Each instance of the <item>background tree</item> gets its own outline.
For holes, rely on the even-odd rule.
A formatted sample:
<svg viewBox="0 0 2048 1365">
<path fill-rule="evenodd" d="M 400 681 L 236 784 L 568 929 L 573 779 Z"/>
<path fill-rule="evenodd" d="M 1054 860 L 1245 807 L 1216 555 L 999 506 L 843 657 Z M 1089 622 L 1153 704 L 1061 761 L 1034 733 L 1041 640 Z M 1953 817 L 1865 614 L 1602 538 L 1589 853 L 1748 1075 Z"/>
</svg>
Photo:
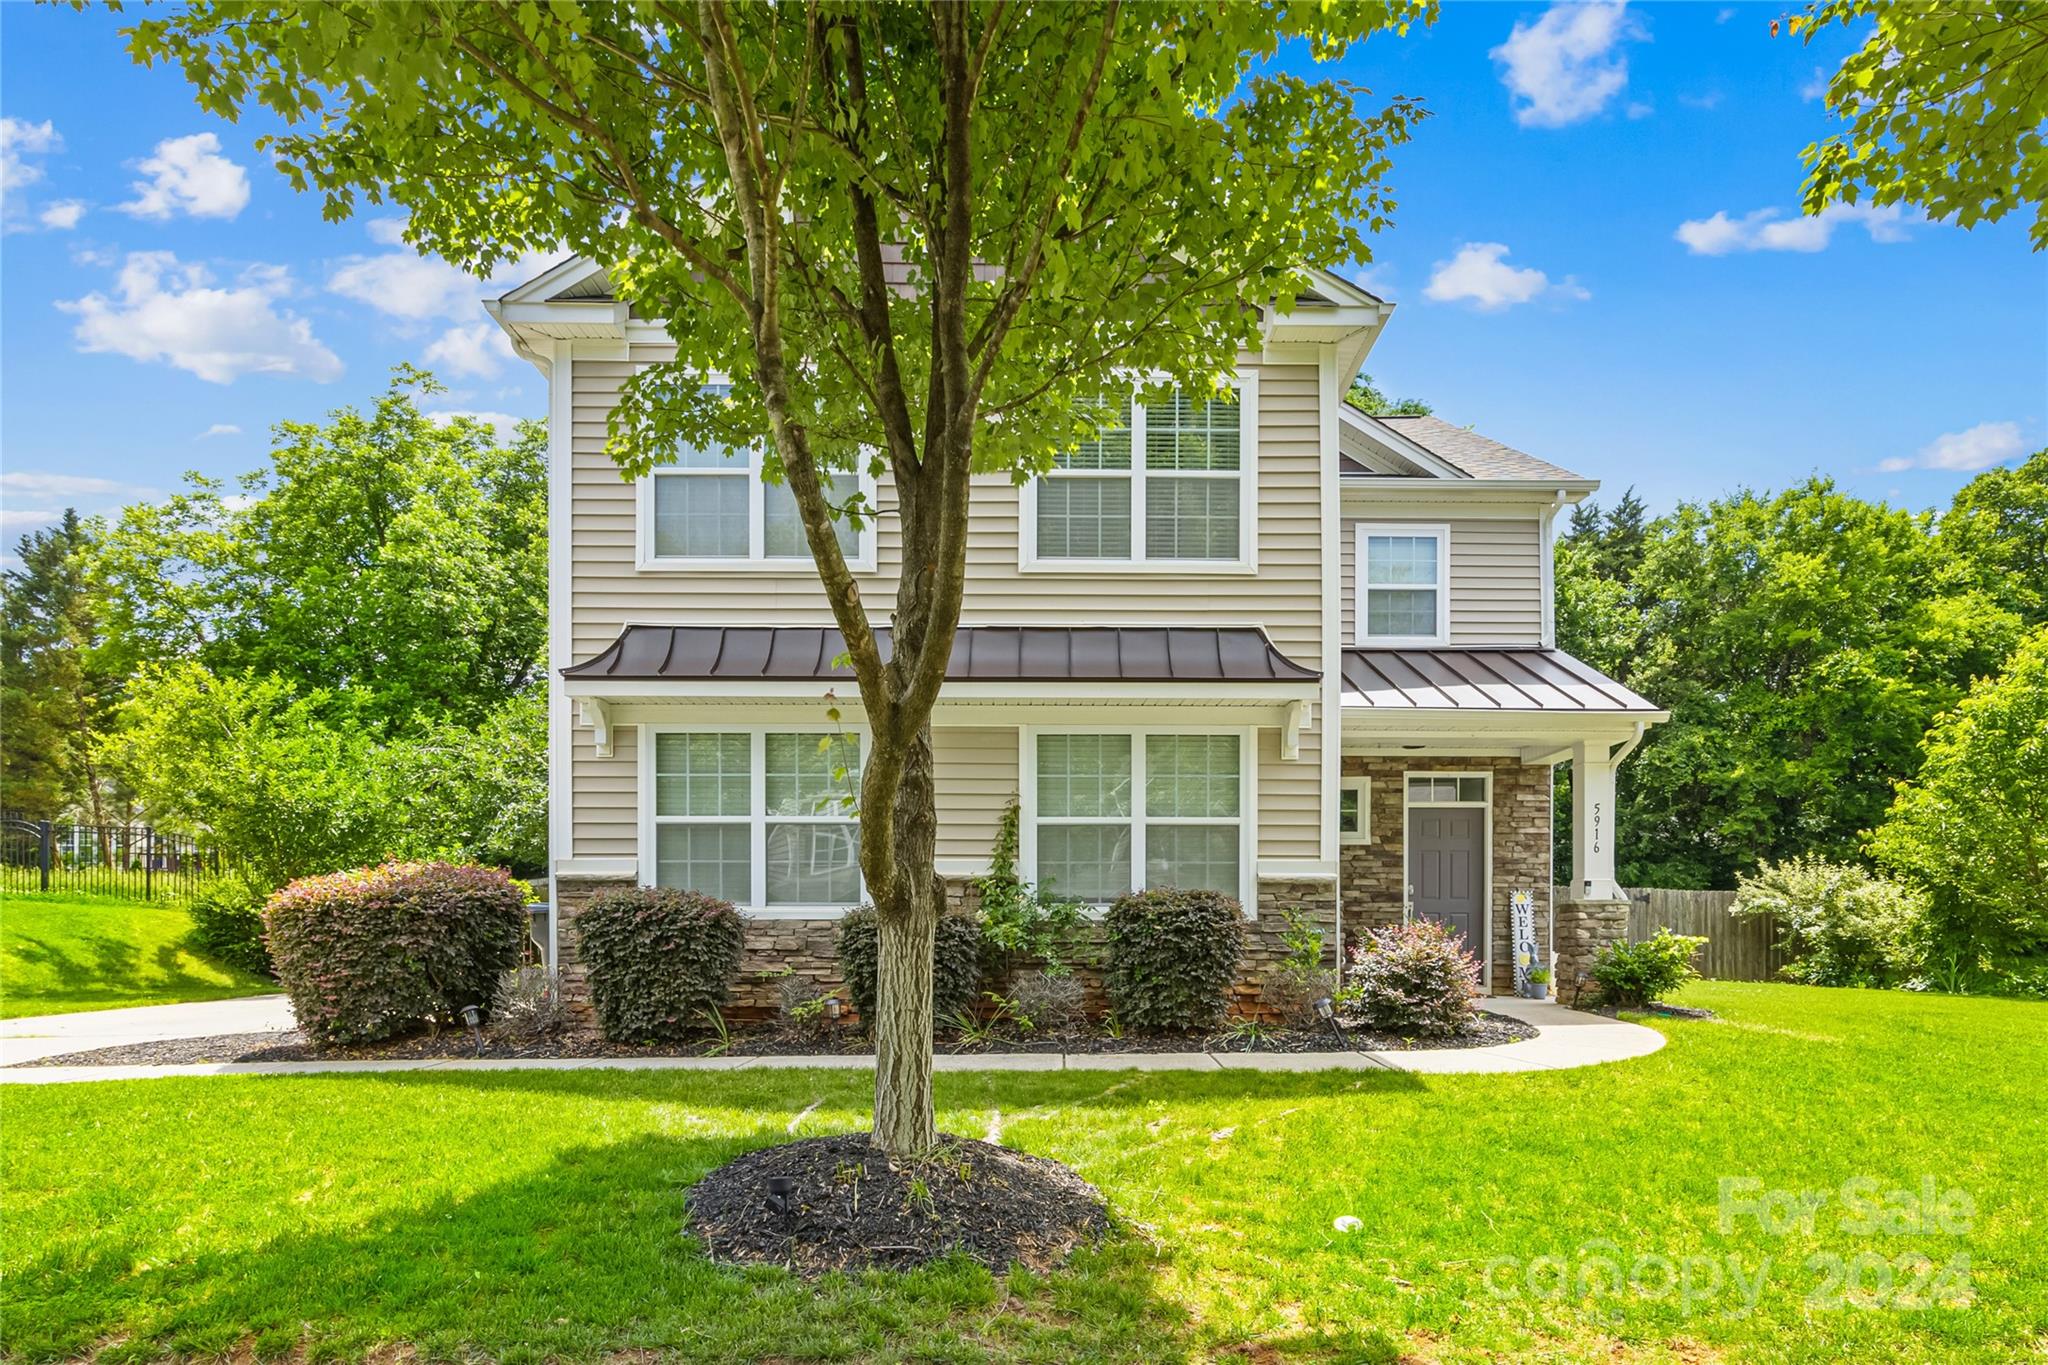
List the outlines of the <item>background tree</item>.
<svg viewBox="0 0 2048 1365">
<path fill-rule="evenodd" d="M 1425 401 L 1416 398 L 1388 399 L 1373 381 L 1370 375 L 1360 373 L 1352 379 L 1345 400 L 1361 411 L 1373 416 L 1408 416 L 1431 415 L 1434 407 Z"/>
<path fill-rule="evenodd" d="M 663 319 L 677 354 L 630 380 L 612 417 L 612 455 L 627 474 L 643 474 L 678 443 L 766 444 L 768 477 L 787 480 L 852 666 L 869 735 L 859 802 L 862 871 L 881 923 L 875 1141 L 905 1155 L 932 1147 L 930 961 L 943 890 L 937 874 L 929 718 L 952 646 L 964 578 L 971 472 L 996 469 L 1027 478 L 1106 423 L 1134 374 L 1210 393 L 1256 339 L 1261 305 L 1289 306 L 1310 264 L 1359 259 L 1390 206 L 1378 185 L 1417 111 L 1403 101 L 1361 119 L 1352 88 L 1263 70 L 1280 43 L 1302 39 L 1322 58 L 1425 12 L 1403 0 L 1324 7 L 1273 3 L 1202 7 L 1019 3 L 736 6 L 705 0 L 696 5 L 198 4 L 130 29 L 137 58 L 178 62 L 209 109 L 232 118 L 253 97 L 294 125 L 265 144 L 296 185 L 322 191 L 330 218 L 389 197 L 409 208 L 408 241 L 476 271 L 561 243 L 602 263 L 641 316 Z M 877 514 L 831 478 L 862 466 L 889 480 L 903 550 L 887 652 L 836 540 L 834 520 Z M 730 390 L 705 389 L 712 371 L 731 376 Z"/>
<path fill-rule="evenodd" d="M 2042 134 L 2048 119 L 2048 12 L 2035 0 L 1917 0 L 1909 5 L 1873 0 L 1824 0 L 1787 19 L 1789 33 L 1809 43 L 1836 25 L 1870 25 L 1864 44 L 1846 58 L 1828 83 L 1825 103 L 1851 128 L 1806 148 L 1805 210 L 1817 214 L 1833 203 L 1916 204 L 1934 218 L 1968 227 L 2030 205 L 2036 210 L 2029 236 L 2036 251 L 2048 245 L 2048 145 Z"/>
<path fill-rule="evenodd" d="M 1988 469 L 1960 489 L 1938 522 L 1938 538 L 1947 558 L 1964 580 L 1982 589 L 2030 626 L 2048 622 L 2048 450 L 2042 450 L 2017 467 Z"/>
<path fill-rule="evenodd" d="M 2048 627 L 2033 631 L 2000 676 L 1984 679 L 1927 733 L 1924 761 L 1914 779 L 1899 784 L 1896 800 L 1871 845 L 1879 859 L 1926 888 L 1930 903 L 1929 919 L 1936 953 L 1954 953 L 1965 972 L 2024 983 L 2038 994 L 2048 989 Z"/>
<path fill-rule="evenodd" d="M 162 502 L 129 507 L 93 555 L 118 635 L 136 665 L 194 659 L 221 675 L 246 672 L 283 679 L 296 691 L 347 693 L 359 721 L 389 735 L 444 720 L 473 726 L 540 676 L 546 616 L 545 428 L 526 422 L 511 445 L 500 445 L 489 426 L 472 420 L 439 421 L 419 411 L 418 398 L 440 390 L 429 374 L 402 366 L 370 413 L 341 408 L 323 424 L 286 422 L 276 426 L 269 468 L 229 483 L 188 475 L 187 488 Z"/>
<path fill-rule="evenodd" d="M 106 823 L 109 790 L 96 755 L 96 743 L 110 725 L 123 674 L 111 660 L 103 623 L 103 594 L 87 572 L 95 529 L 69 508 L 56 526 L 21 537 L 16 553 L 22 567 L 0 574 L 0 806 L 31 818 L 59 818 L 76 809 L 96 824 Z"/>
</svg>

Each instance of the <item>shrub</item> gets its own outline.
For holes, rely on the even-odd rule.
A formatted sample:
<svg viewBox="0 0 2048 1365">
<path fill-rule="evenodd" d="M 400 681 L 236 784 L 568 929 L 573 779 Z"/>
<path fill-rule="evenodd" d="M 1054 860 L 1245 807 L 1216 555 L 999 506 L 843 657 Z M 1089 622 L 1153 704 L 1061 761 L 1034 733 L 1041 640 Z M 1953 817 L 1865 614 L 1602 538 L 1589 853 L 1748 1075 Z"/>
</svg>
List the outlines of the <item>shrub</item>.
<svg viewBox="0 0 2048 1365">
<path fill-rule="evenodd" d="M 297 880 L 271 897 L 264 910 L 267 946 L 301 1027 L 319 1043 L 347 1045 L 392 1037 L 428 1021 L 453 1024 L 467 1005 L 490 1012 L 502 974 L 518 964 L 528 929 L 526 888 L 499 869 L 431 862 L 389 864 Z"/>
<path fill-rule="evenodd" d="M 1085 991 L 1082 981 L 1071 973 L 1038 971 L 1021 974 L 1012 985 L 1011 1008 L 1021 1027 L 1036 1034 L 1061 1035 L 1072 1031 L 1085 1021 Z"/>
<path fill-rule="evenodd" d="M 1261 998 L 1266 1007 L 1290 1028 L 1314 1028 L 1317 1022 L 1315 1001 L 1334 995 L 1337 987 L 1336 973 L 1324 965 L 1324 933 L 1310 916 L 1294 910 L 1283 913 L 1287 927 L 1280 936 L 1287 955 L 1261 981 Z"/>
<path fill-rule="evenodd" d="M 1353 946 L 1345 999 L 1371 1029 L 1408 1036 L 1453 1036 L 1470 1027 L 1475 1019 L 1481 966 L 1464 948 L 1462 938 L 1432 920 L 1417 920 L 1402 926 L 1368 931 L 1363 942 Z"/>
<path fill-rule="evenodd" d="M 555 1036 L 567 1027 L 568 1015 L 558 973 L 543 966 L 525 965 L 508 972 L 501 978 L 492 1027 L 494 1033 L 511 1039 L 534 1040 Z"/>
<path fill-rule="evenodd" d="M 833 1021 L 830 1014 L 830 996 L 812 979 L 786 969 L 777 979 L 777 1000 L 780 1029 L 786 1036 L 802 1041 L 817 1041 L 829 1035 Z"/>
<path fill-rule="evenodd" d="M 742 918 L 730 903 L 693 892 L 668 888 L 642 887 L 596 894 L 573 921 L 600 1029 L 611 1041 L 632 1043 L 679 1039 L 714 1022 L 737 973 L 743 945 Z"/>
<path fill-rule="evenodd" d="M 1004 982 L 1029 963 L 1040 963 L 1056 976 L 1071 969 L 1082 954 L 1086 923 L 1079 903 L 1045 895 L 1037 886 L 1023 879 L 1018 871 L 1020 805 L 1014 798 L 1006 809 L 990 857 L 989 872 L 975 880 L 985 976 Z"/>
<path fill-rule="evenodd" d="M 1159 889 L 1129 893 L 1113 903 L 1104 921 L 1107 955 L 1103 982 L 1119 1025 L 1139 1031 L 1192 1031 L 1212 1028 L 1226 1013 L 1229 989 L 1236 978 L 1244 931 L 1241 908 L 1235 899 L 1215 891 Z"/>
<path fill-rule="evenodd" d="M 1797 956 L 1782 971 L 1789 979 L 1824 986 L 1886 986 L 1898 983 L 1916 971 L 1923 953 L 1924 900 L 1914 888 L 1870 873 L 1858 865 L 1831 862 L 1821 857 L 1803 856 L 1763 866 L 1753 875 L 1738 877 L 1737 896 L 1730 913 L 1740 916 L 1775 915 L 1783 934 L 1781 946 Z"/>
<path fill-rule="evenodd" d="M 933 967 L 933 1013 L 935 1022 L 949 1021 L 971 1011 L 981 992 L 981 929 L 975 919 L 963 915 L 941 914 L 936 928 Z M 839 965 L 850 996 L 865 1027 L 872 1031 L 875 1022 L 879 971 L 879 919 L 875 908 L 864 904 L 842 917 L 837 941 Z"/>
<path fill-rule="evenodd" d="M 193 942 L 202 953 L 226 965 L 267 976 L 276 975 L 264 937 L 264 893 L 243 877 L 228 873 L 189 899 L 186 907 L 194 922 Z"/>
<path fill-rule="evenodd" d="M 1676 935 L 1662 928 L 1653 938 L 1636 944 L 1613 943 L 1597 952 L 1589 972 L 1605 1003 L 1622 1007 L 1641 1007 L 1664 997 L 1697 975 L 1691 961 L 1708 940 L 1702 937 Z"/>
</svg>

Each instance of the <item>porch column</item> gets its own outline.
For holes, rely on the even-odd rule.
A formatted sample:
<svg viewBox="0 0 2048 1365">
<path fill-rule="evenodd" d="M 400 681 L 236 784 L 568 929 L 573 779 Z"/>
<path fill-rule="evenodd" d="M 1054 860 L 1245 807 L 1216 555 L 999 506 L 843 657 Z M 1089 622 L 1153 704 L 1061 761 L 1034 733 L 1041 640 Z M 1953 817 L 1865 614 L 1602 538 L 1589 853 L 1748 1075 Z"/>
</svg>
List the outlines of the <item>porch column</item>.
<svg viewBox="0 0 2048 1365">
<path fill-rule="evenodd" d="M 1588 972 L 1601 948 L 1627 940 L 1630 904 L 1615 875 L 1615 773 L 1619 763 L 1631 753 L 1642 736 L 1638 733 L 1617 748 L 1609 741 L 1577 742 L 1572 751 L 1573 844 L 1572 879 L 1564 898 L 1555 905 L 1553 970 L 1558 1000 L 1566 1004 L 1578 1003 L 1589 994 Z"/>
</svg>

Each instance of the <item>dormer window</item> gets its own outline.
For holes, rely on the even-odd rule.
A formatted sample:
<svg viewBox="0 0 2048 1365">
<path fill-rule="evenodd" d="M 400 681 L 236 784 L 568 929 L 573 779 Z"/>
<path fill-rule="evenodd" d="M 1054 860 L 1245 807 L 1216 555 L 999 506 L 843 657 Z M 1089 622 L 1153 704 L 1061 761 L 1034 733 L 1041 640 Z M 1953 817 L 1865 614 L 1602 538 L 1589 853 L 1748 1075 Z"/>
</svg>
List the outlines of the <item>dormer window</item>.
<svg viewBox="0 0 2048 1365">
<path fill-rule="evenodd" d="M 1040 571 L 1250 570 L 1254 556 L 1256 411 L 1254 376 L 1241 376 L 1235 393 L 1222 397 L 1196 397 L 1177 391 L 1162 402 L 1130 404 L 1127 421 L 1055 459 L 1055 468 L 1026 489 L 1023 505 L 1023 565 Z"/>
<path fill-rule="evenodd" d="M 1356 563 L 1357 634 L 1359 646 L 1433 645 L 1448 643 L 1448 590 L 1449 530 L 1447 526 L 1393 525 L 1362 525 L 1357 528 Z"/>
</svg>

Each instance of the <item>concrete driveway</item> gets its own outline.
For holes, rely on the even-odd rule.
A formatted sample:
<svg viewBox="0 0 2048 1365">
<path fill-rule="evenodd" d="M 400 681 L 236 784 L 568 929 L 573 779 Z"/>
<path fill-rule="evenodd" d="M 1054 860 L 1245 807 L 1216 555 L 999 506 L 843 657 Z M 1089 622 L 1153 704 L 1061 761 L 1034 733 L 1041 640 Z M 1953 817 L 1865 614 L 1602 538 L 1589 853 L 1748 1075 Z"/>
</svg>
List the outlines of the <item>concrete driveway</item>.
<svg viewBox="0 0 2048 1365">
<path fill-rule="evenodd" d="M 205 1002 L 91 1011 L 0 1020 L 0 1066 L 59 1054 L 104 1047 L 182 1038 L 286 1030 L 296 1026 L 288 998 L 279 994 Z"/>
</svg>

